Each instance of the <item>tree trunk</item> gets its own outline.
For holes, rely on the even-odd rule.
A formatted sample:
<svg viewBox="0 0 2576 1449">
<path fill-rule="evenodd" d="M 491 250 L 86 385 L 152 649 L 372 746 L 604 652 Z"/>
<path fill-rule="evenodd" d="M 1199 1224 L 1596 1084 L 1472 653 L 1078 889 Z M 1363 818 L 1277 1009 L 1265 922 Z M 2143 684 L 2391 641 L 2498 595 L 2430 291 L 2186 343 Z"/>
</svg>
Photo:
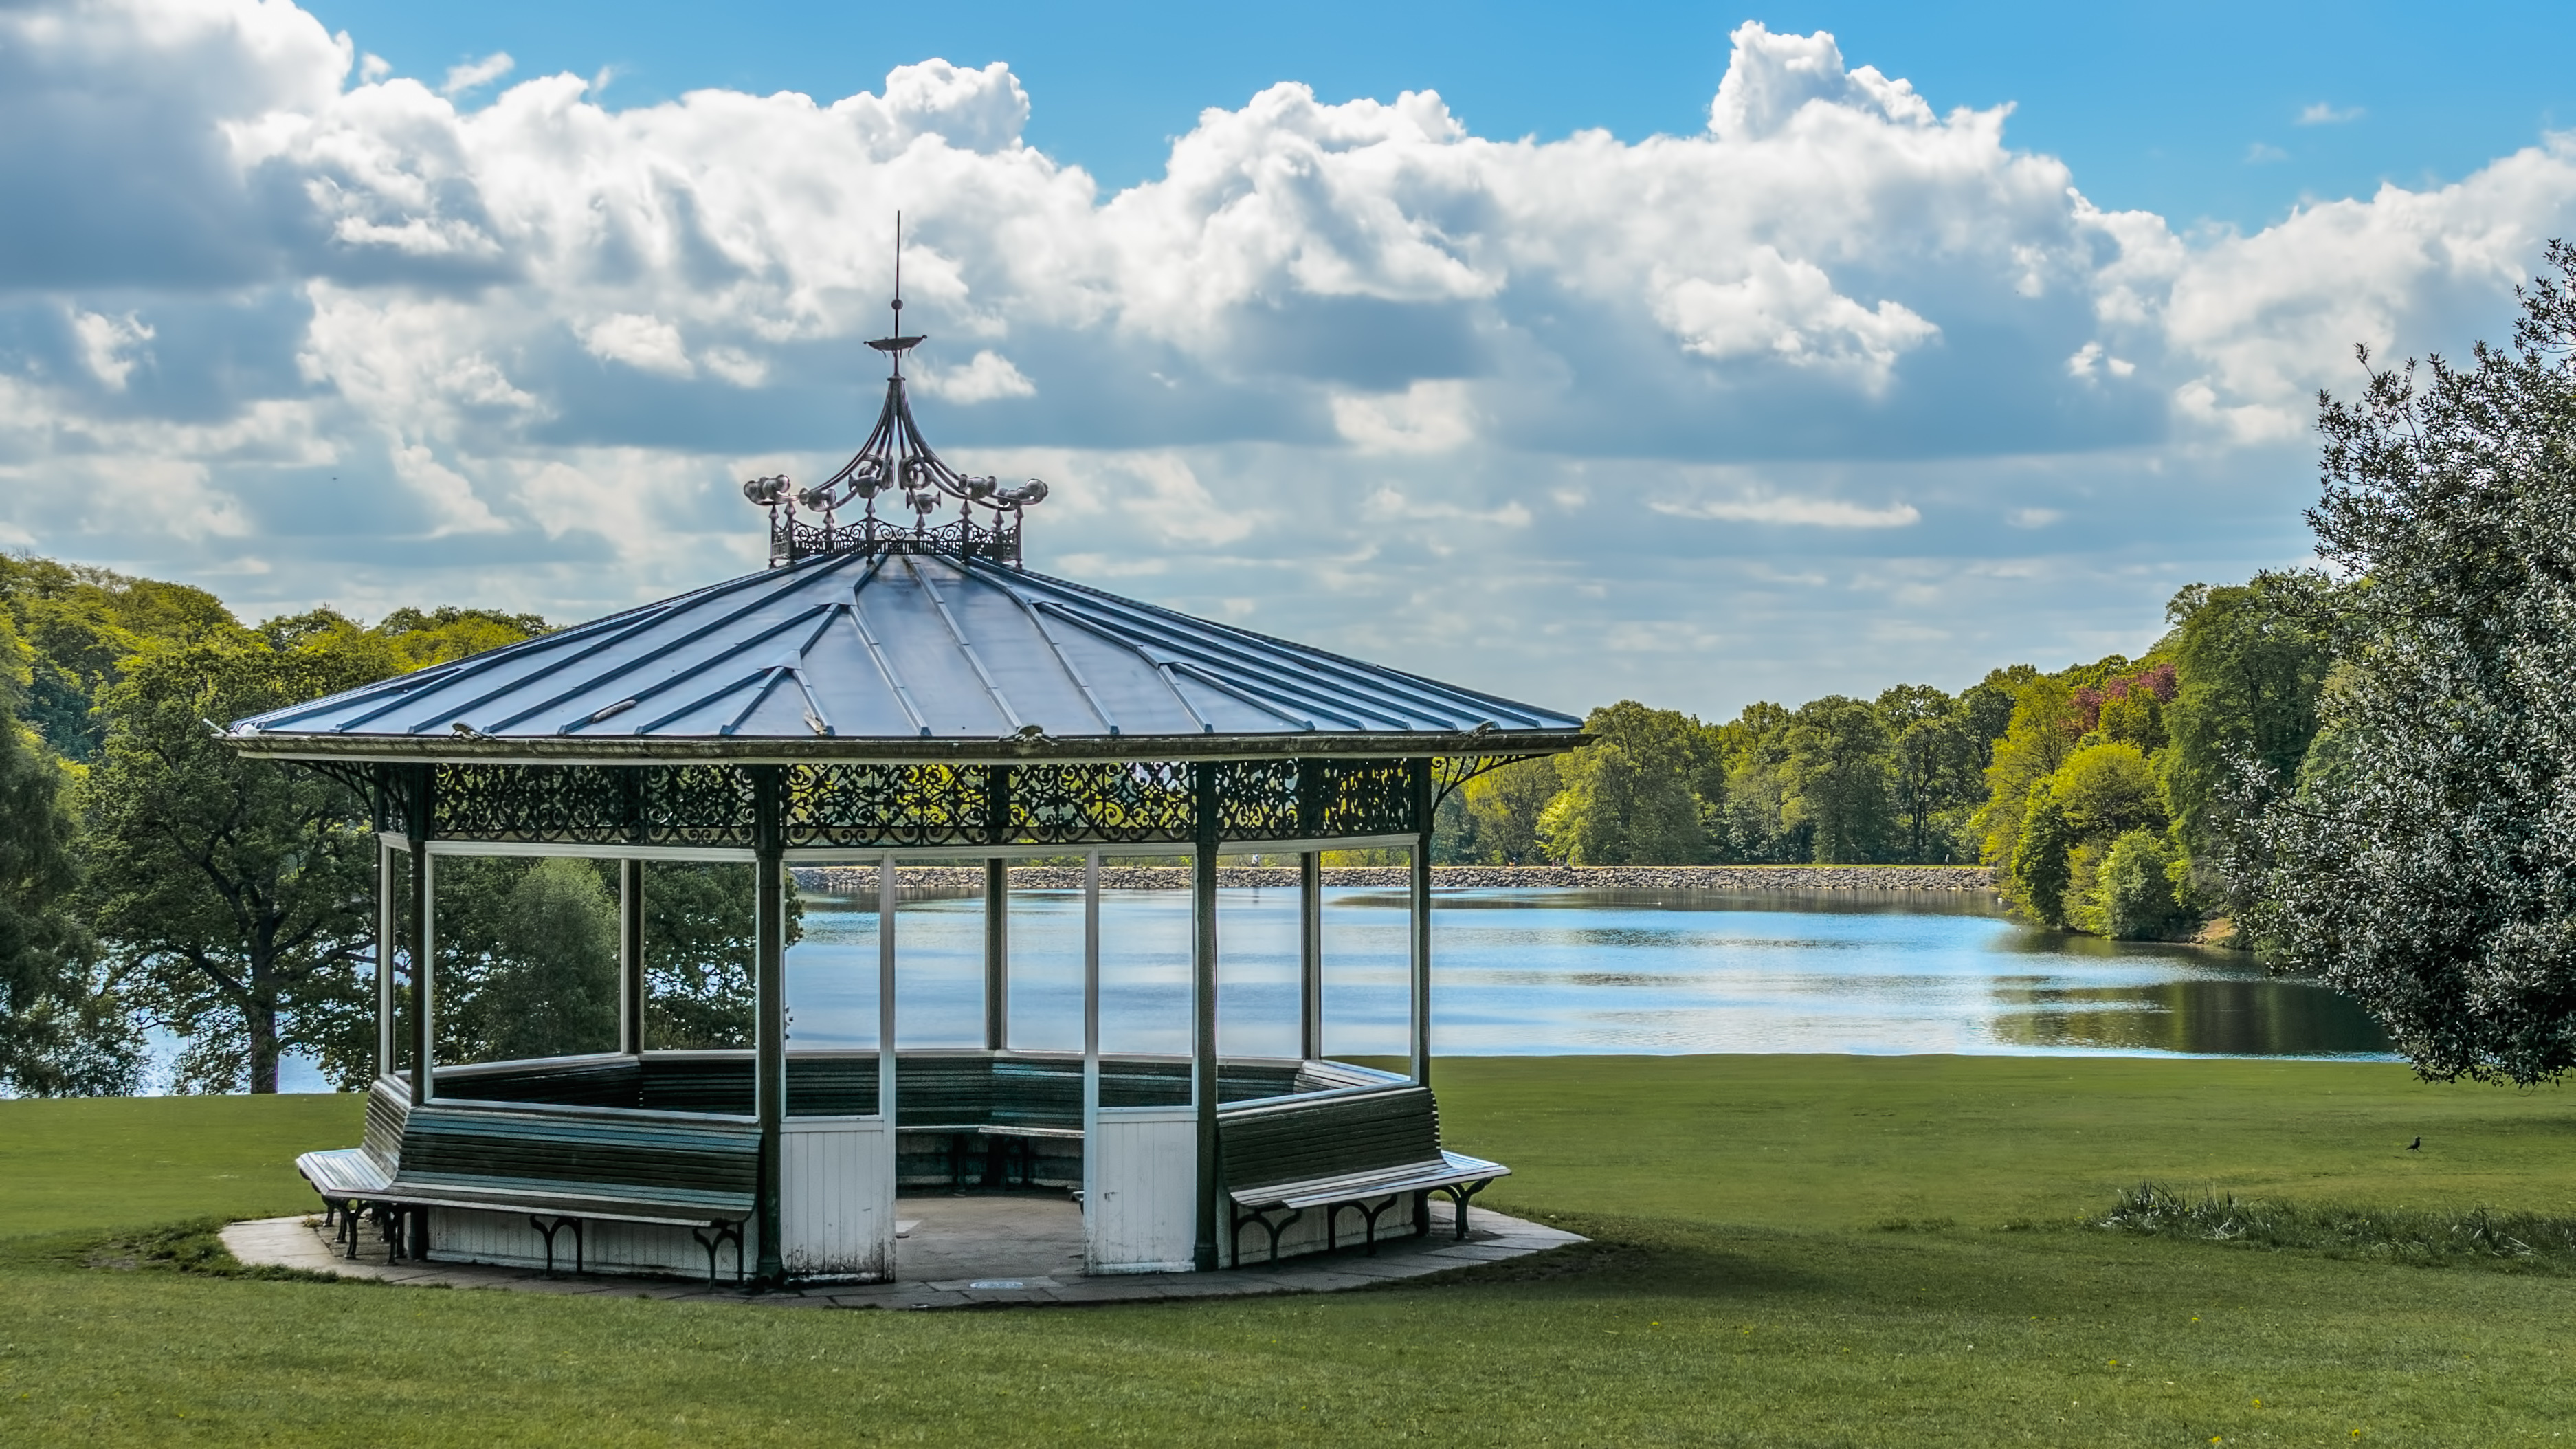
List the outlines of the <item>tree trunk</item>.
<svg viewBox="0 0 2576 1449">
<path fill-rule="evenodd" d="M 249 1047 L 248 1090 L 253 1094 L 274 1094 L 278 1092 L 279 1052 L 277 1013 L 278 992 L 271 961 L 263 948 L 253 959 L 248 976 L 248 993 L 243 1009 Z"/>
</svg>

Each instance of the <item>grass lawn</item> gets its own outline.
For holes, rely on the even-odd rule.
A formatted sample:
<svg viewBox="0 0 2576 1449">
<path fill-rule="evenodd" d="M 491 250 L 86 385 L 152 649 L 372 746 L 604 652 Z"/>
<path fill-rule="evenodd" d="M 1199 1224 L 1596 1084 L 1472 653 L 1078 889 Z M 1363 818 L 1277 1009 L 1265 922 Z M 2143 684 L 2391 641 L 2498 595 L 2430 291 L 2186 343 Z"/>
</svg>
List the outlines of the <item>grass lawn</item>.
<svg viewBox="0 0 2576 1449">
<path fill-rule="evenodd" d="M 2478 1267 L 2428 1269 L 2111 1234 L 2077 1225 L 2141 1177 L 2290 1201 L 2439 1208 L 2477 1205 L 2576 1216 L 2576 1098 L 2421 1083 L 2388 1065 L 2103 1059 L 1699 1057 L 1444 1061 L 1437 1073 L 1450 1137 L 1516 1167 L 1490 1198 L 1591 1234 L 1601 1246 L 1436 1284 L 1306 1299 L 967 1314 L 869 1314 L 248 1280 L 80 1267 L 102 1227 L 306 1208 L 284 1159 L 304 1147 L 356 1139 L 355 1099 L 0 1102 L 0 1442 L 539 1443 L 982 1442 L 1509 1443 L 2570 1444 L 2576 1277 Z"/>
</svg>

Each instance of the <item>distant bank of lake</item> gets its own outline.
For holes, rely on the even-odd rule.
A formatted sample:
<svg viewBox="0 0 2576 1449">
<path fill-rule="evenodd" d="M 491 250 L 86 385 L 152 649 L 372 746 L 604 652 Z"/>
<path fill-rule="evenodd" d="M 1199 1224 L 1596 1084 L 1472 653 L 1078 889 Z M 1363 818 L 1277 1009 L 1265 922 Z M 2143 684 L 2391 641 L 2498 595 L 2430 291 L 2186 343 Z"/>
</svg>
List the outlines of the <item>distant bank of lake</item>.
<svg viewBox="0 0 2576 1449">
<path fill-rule="evenodd" d="M 2196 1054 L 2357 1057 L 2386 1055 L 2387 1039 L 2351 1001 L 2309 983 L 2269 979 L 2242 954 L 2039 932 L 2001 918 L 1981 892 L 1746 892 L 1488 889 L 1440 892 L 1434 914 L 1435 1052 L 1456 1055 L 1739 1052 Z M 1104 895 L 1104 1038 L 1111 1050 L 1186 1051 L 1190 897 L 1185 891 L 1128 891 Z M 1406 931 L 1401 891 L 1349 886 L 1326 891 L 1327 1050 L 1346 1056 L 1404 1051 Z M 1238 889 L 1220 892 L 1220 1047 L 1228 1053 L 1291 1054 L 1295 1050 L 1297 922 L 1294 890 Z M 807 894 L 803 938 L 788 954 L 791 1049 L 874 1045 L 877 946 L 872 899 Z M 955 898 L 907 901 L 897 911 L 899 1043 L 924 1046 L 981 1041 L 982 901 Z M 1013 1044 L 1033 1048 L 1079 1048 L 1081 897 L 1072 891 L 1016 892 L 1011 914 Z"/>
</svg>

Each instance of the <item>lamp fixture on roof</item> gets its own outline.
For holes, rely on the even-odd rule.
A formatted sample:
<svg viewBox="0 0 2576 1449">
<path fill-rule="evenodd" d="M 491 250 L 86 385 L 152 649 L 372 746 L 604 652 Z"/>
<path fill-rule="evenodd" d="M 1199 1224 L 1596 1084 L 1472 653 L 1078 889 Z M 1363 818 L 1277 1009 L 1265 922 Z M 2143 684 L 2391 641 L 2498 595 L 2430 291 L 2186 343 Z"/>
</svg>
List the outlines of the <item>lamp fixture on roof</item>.
<svg viewBox="0 0 2576 1449">
<path fill-rule="evenodd" d="M 815 555 L 850 552 L 931 552 L 1020 564 L 1022 511 L 1047 497 L 1047 484 L 1034 478 L 1006 487 L 995 477 L 961 474 L 940 459 L 923 438 L 911 412 L 901 367 L 904 355 L 926 339 L 903 333 L 900 276 L 901 229 L 897 214 L 893 335 L 868 341 L 868 346 L 889 355 L 892 368 L 878 421 L 855 455 L 823 483 L 797 490 L 784 475 L 751 479 L 742 485 L 746 499 L 770 512 L 772 567 Z M 845 522 L 838 514 L 857 506 L 859 519 Z M 956 515 L 944 522 L 936 520 L 953 503 Z M 879 517 L 879 498 L 886 498 L 887 517 Z"/>
</svg>

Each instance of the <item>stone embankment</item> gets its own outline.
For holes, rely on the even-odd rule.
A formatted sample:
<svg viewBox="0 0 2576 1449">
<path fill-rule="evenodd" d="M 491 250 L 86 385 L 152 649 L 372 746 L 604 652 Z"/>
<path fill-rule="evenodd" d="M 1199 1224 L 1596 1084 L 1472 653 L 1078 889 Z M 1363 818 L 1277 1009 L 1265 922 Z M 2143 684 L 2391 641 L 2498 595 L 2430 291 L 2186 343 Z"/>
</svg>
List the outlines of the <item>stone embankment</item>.
<svg viewBox="0 0 2576 1449">
<path fill-rule="evenodd" d="M 1827 866 L 1441 866 L 1433 868 L 1434 889 L 1579 888 L 1609 890 L 1747 892 L 1796 891 L 1992 891 L 1992 873 L 1981 867 Z M 898 886 L 902 895 L 981 894 L 983 876 L 981 866 L 899 866 Z M 1191 872 L 1186 866 L 1103 866 L 1102 886 L 1114 890 L 1178 890 L 1190 888 Z M 808 890 L 856 894 L 876 890 L 876 869 L 867 865 L 795 868 L 797 884 Z M 1300 879 L 1296 867 L 1226 866 L 1218 870 L 1220 887 L 1294 888 Z M 1009 871 L 1014 890 L 1080 889 L 1084 875 L 1080 867 L 1018 866 Z M 1410 883 L 1409 869 L 1400 867 L 1328 867 L 1323 882 L 1332 886 L 1401 887 Z"/>
</svg>

